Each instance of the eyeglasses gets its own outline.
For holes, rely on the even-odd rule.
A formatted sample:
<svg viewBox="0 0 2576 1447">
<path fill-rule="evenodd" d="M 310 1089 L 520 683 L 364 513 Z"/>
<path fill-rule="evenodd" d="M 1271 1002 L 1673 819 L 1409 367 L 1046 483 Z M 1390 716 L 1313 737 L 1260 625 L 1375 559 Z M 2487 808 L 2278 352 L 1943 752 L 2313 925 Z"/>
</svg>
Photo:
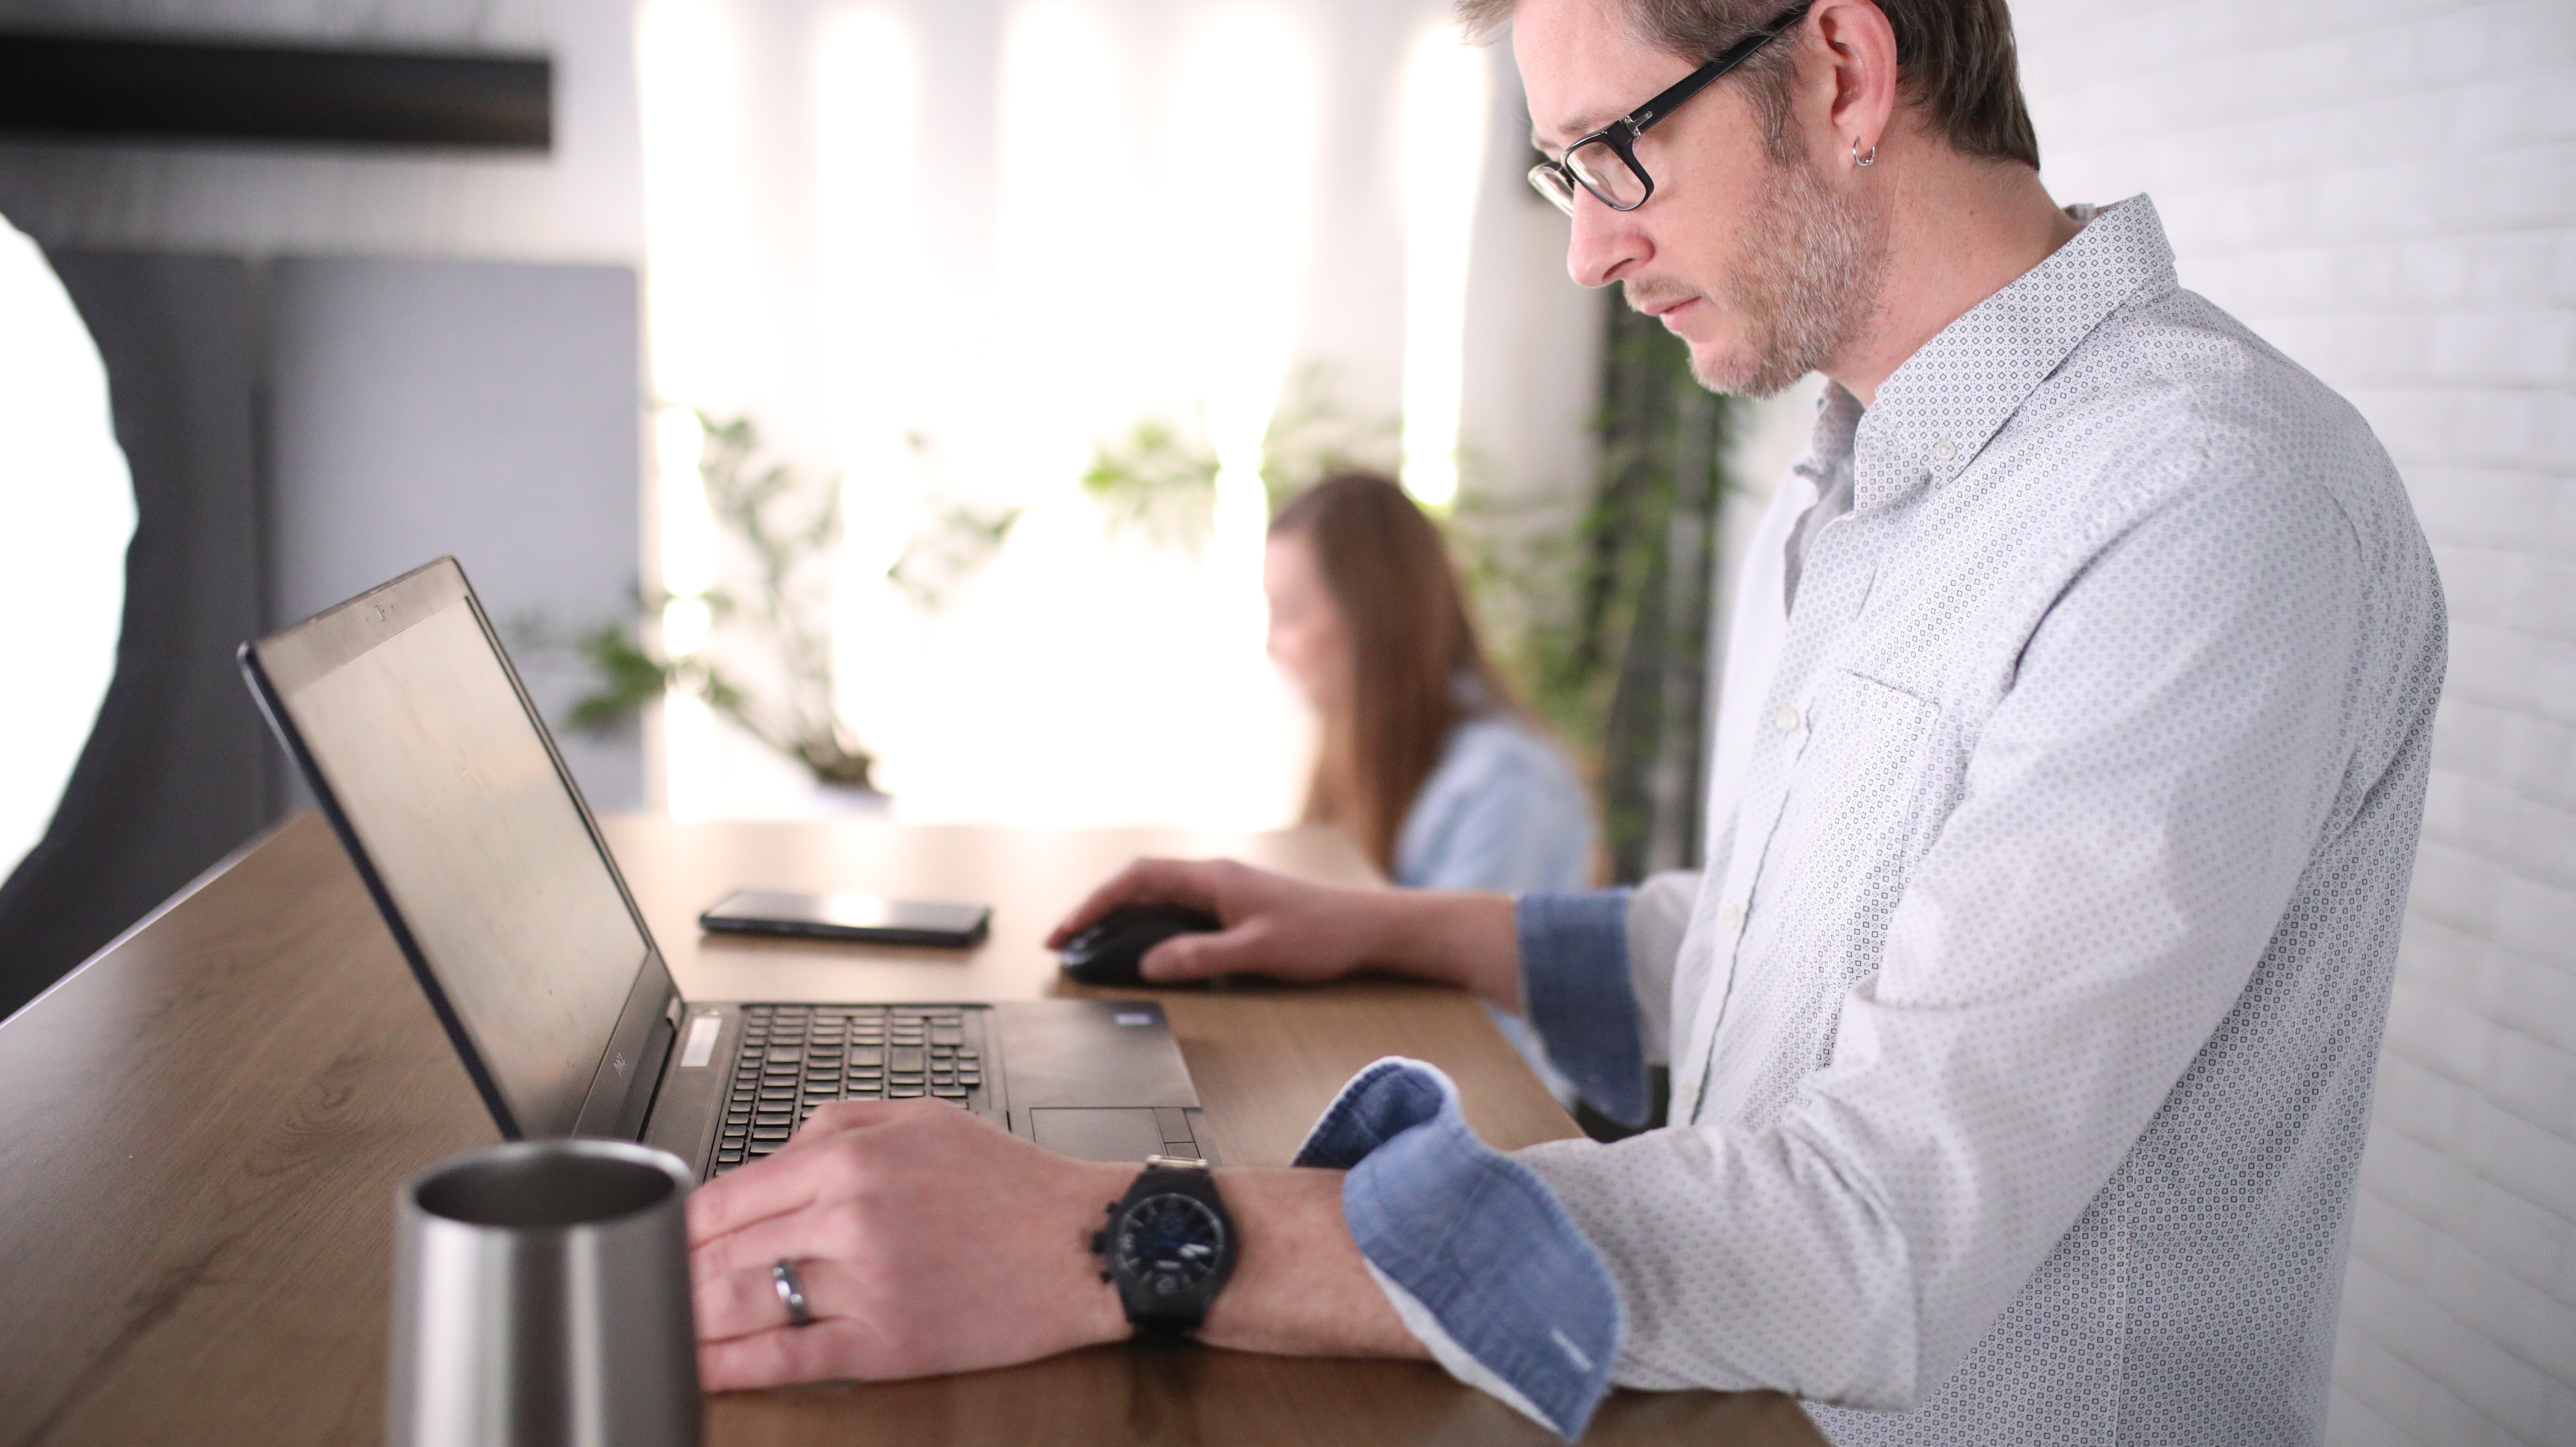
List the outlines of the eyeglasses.
<svg viewBox="0 0 2576 1447">
<path fill-rule="evenodd" d="M 1796 26 L 1808 14 L 1810 3 L 1800 3 L 1779 15 L 1625 117 L 1571 144 L 1561 159 L 1541 161 L 1527 173 L 1532 186 L 1565 213 L 1573 214 L 1578 185 L 1614 211 L 1629 212 L 1642 205 L 1652 194 L 1655 185 L 1632 149 L 1638 138 L 1711 83 L 1748 61 L 1772 40 Z"/>
</svg>

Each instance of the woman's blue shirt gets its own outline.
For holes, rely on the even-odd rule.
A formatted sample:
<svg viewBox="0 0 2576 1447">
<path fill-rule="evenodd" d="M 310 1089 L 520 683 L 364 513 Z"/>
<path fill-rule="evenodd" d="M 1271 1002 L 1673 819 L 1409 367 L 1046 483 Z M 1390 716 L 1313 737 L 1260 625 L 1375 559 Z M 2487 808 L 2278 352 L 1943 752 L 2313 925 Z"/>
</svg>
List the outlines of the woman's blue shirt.
<svg viewBox="0 0 2576 1447">
<path fill-rule="evenodd" d="M 1590 813 L 1582 784 L 1562 751 L 1529 725 L 1505 713 L 1485 713 L 1462 722 L 1450 732 L 1441 759 L 1407 813 L 1396 844 L 1396 883 L 1411 888 L 1490 890 L 1506 892 L 1579 890 L 1588 887 L 1593 841 Z"/>
<path fill-rule="evenodd" d="M 1585 790 L 1563 752 L 1531 726 L 1505 713 L 1484 713 L 1454 727 L 1439 762 L 1408 811 L 1396 844 L 1396 883 L 1410 888 L 1502 891 L 1506 893 L 1579 891 L 1589 886 L 1594 834 Z M 1542 1045 L 1523 1020 L 1487 1006 L 1497 1025 L 1556 1097 L 1570 1107 L 1574 1099 L 1573 1085 L 1546 1059 Z"/>
</svg>

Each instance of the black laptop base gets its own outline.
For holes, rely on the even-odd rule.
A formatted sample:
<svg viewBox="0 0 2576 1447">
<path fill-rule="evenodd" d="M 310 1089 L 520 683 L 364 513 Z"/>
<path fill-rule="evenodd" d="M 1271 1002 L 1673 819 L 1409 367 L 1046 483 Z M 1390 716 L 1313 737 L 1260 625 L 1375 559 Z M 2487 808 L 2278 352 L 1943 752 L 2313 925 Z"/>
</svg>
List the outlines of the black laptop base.
<svg viewBox="0 0 2576 1447">
<path fill-rule="evenodd" d="M 823 1104 L 844 1100 L 928 1100 L 968 1110 L 1062 1154 L 1103 1161 L 1139 1160 L 1154 1153 L 1216 1159 L 1193 1088 L 1159 1004 L 1063 1000 L 1014 1004 L 691 1004 L 643 1134 L 644 1142 L 674 1152 L 709 1179 L 772 1153 Z"/>
</svg>

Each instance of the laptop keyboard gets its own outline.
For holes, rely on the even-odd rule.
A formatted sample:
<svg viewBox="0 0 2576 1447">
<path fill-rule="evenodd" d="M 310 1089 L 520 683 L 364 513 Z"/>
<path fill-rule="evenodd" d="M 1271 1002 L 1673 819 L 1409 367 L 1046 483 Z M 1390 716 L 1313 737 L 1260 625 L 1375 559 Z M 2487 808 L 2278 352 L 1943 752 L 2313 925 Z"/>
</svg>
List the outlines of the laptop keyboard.
<svg viewBox="0 0 2576 1447">
<path fill-rule="evenodd" d="M 777 1150 L 812 1111 L 833 1100 L 932 1099 L 979 1111 L 987 1108 L 981 1012 L 950 1006 L 749 1005 L 743 1008 L 744 1027 L 713 1166 L 718 1175 Z"/>
</svg>

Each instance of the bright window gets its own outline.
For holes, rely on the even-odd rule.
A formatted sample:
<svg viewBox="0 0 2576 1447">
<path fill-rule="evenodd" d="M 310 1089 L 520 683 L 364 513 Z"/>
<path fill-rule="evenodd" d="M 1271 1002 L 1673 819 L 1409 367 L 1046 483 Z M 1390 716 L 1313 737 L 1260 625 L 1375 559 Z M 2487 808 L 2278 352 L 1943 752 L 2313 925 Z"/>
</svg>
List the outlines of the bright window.
<svg viewBox="0 0 2576 1447">
<path fill-rule="evenodd" d="M 0 733 L 9 763 L 0 773 L 0 878 L 5 878 L 43 837 L 85 744 L 115 670 L 124 599 L 125 553 L 137 522 L 131 480 L 113 432 L 104 365 L 70 300 L 33 242 L 0 220 L 0 436 L 7 439 L 7 464 L 0 468 L 0 617 L 13 621 L 7 632 L 11 685 L 0 697 Z"/>
<path fill-rule="evenodd" d="M 721 0 L 645 0 L 639 27 L 653 385 L 665 401 L 755 418 L 782 458 L 840 482 L 847 531 L 833 597 L 837 695 L 903 817 L 1064 824 L 1142 821 L 1223 827 L 1275 825 L 1294 817 L 1309 755 L 1308 720 L 1261 652 L 1262 442 L 1278 406 L 1317 362 L 1341 370 L 1355 423 L 1390 422 L 1402 401 L 1407 479 L 1427 498 L 1454 491 L 1467 252 L 1487 100 L 1483 54 L 1460 43 L 1442 5 L 1418 5 L 1426 39 L 1413 50 L 1350 44 L 1337 10 L 1256 0 L 1175 7 L 1138 0 L 1027 0 L 990 13 L 874 0 L 806 8 Z M 666 804 L 682 817 L 803 813 L 811 784 L 700 706 L 676 699 L 662 729 Z M 1207 527 L 1184 543 L 1123 528 L 1081 482 L 1099 447 L 1133 437 L 1139 424 L 1161 425 L 1216 467 Z M 658 567 L 675 594 L 706 587 L 719 556 L 695 485 L 692 423 L 666 416 L 659 435 Z M 957 518 L 1015 518 L 999 546 L 947 582 L 933 603 L 886 582 L 886 567 Z M 683 597 L 662 620 L 669 646 L 689 646 L 709 620 Z"/>
</svg>

